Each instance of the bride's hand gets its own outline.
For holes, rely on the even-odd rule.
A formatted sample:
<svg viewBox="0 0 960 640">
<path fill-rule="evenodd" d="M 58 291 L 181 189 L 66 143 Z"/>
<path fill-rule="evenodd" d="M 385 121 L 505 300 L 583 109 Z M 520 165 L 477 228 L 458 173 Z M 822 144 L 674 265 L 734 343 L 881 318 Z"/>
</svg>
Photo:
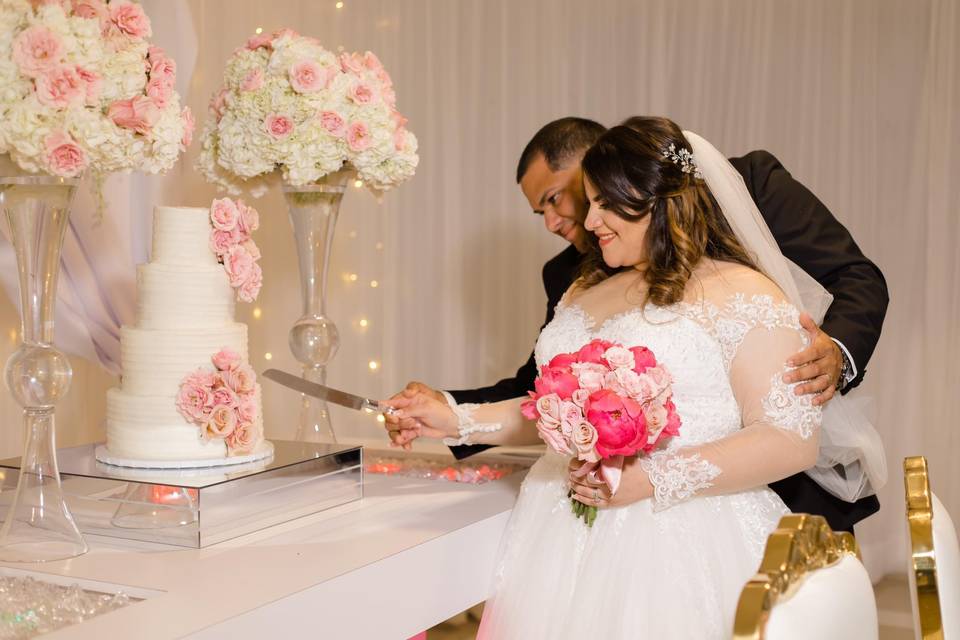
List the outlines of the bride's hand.
<svg viewBox="0 0 960 640">
<path fill-rule="evenodd" d="M 435 438 L 456 437 L 458 433 L 458 418 L 445 400 L 440 400 L 434 395 L 419 389 L 409 387 L 388 400 L 382 402 L 382 405 L 391 407 L 396 411 L 386 415 L 384 423 L 393 446 L 401 446 L 408 451 L 411 447 L 412 441 L 419 437 Z"/>
<path fill-rule="evenodd" d="M 641 468 L 638 457 L 631 457 L 624 460 L 620 483 L 616 494 L 611 496 L 609 487 L 601 480 L 591 477 L 592 474 L 581 476 L 576 473 L 584 463 L 576 458 L 571 459 L 568 468 L 568 480 L 570 488 L 573 492 L 571 497 L 586 505 L 603 508 L 623 506 L 653 497 L 653 487 L 645 471 Z"/>
</svg>

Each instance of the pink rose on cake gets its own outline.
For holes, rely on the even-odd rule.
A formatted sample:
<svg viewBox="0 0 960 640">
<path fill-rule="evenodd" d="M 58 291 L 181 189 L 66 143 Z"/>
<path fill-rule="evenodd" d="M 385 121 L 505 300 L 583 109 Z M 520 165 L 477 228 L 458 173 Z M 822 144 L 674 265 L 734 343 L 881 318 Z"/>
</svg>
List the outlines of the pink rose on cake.
<svg viewBox="0 0 960 640">
<path fill-rule="evenodd" d="M 223 348 L 211 358 L 212 362 L 217 369 L 221 371 L 224 371 L 232 369 L 238 366 L 241 362 L 241 358 L 239 354 L 233 350 L 228 348 Z M 215 378 L 215 374 L 213 379 L 211 379 L 211 385 Z"/>
<path fill-rule="evenodd" d="M 259 443 L 260 437 L 252 422 L 244 422 L 238 424 L 226 440 L 229 451 L 229 455 L 233 456 L 238 455 L 243 455 L 251 453 Z"/>
<path fill-rule="evenodd" d="M 262 283 L 262 271 L 257 262 L 261 256 L 259 249 L 252 239 L 252 232 L 257 230 L 260 225 L 258 212 L 240 200 L 235 201 L 229 198 L 221 198 L 213 201 L 210 208 L 211 231 L 209 246 L 223 266 L 229 279 L 230 285 L 237 291 L 237 298 L 245 302 L 253 302 L 258 296 Z"/>
</svg>

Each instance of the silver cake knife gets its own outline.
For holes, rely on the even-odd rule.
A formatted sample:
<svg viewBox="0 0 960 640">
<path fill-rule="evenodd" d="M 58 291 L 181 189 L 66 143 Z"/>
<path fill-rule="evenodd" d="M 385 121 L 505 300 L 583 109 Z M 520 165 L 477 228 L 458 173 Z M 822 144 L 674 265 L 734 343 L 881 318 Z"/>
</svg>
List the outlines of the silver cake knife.
<svg viewBox="0 0 960 640">
<path fill-rule="evenodd" d="M 311 382 L 301 377 L 276 369 L 268 369 L 263 372 L 262 376 L 287 387 L 316 398 L 356 410 L 390 415 L 395 411 L 392 407 L 381 407 L 377 401 L 345 392 L 323 385 Z"/>
</svg>

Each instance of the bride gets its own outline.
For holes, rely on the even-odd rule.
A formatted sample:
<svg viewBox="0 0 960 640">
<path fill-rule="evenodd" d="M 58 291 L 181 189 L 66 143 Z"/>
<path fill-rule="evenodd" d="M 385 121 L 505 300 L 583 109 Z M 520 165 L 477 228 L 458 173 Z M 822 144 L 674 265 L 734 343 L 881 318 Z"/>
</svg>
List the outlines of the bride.
<svg viewBox="0 0 960 640">
<path fill-rule="evenodd" d="M 549 449 L 527 474 L 505 536 L 491 597 L 481 623 L 479 638 L 722 638 L 729 637 L 740 589 L 757 569 L 767 537 L 788 509 L 767 484 L 817 465 L 822 411 L 784 382 L 784 362 L 807 342 L 797 318 L 804 285 L 781 256 L 734 169 L 709 143 L 665 118 L 633 118 L 605 133 L 586 154 L 582 162 L 589 209 L 585 224 L 592 241 L 582 274 L 559 303 L 554 320 L 542 330 L 535 352 L 538 367 L 599 337 L 626 346 L 647 346 L 673 376 L 673 400 L 682 421 L 679 434 L 653 454 L 626 462 L 616 495 L 600 483 L 572 474 L 578 463 Z M 521 415 L 521 398 L 491 404 L 450 406 L 429 395 L 409 391 L 387 402 L 397 410 L 385 423 L 394 444 L 403 445 L 420 436 L 455 439 L 462 444 L 523 445 L 539 443 L 536 426 Z M 578 500 L 600 510 L 591 529 L 570 512 L 569 492 Z"/>
</svg>

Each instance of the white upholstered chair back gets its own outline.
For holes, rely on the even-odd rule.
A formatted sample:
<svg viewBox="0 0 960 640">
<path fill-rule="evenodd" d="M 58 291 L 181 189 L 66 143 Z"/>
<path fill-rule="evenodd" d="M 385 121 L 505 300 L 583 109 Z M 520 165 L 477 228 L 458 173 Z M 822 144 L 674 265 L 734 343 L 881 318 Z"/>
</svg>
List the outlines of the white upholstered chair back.
<svg viewBox="0 0 960 640">
<path fill-rule="evenodd" d="M 770 535 L 758 574 L 744 587 L 738 606 L 734 628 L 734 640 L 797 640 L 815 638 L 822 640 L 877 640 L 879 632 L 875 597 L 870 579 L 860 560 L 856 542 L 850 534 L 833 532 L 822 517 L 803 514 L 791 514 L 782 518 L 777 530 Z"/>
</svg>

